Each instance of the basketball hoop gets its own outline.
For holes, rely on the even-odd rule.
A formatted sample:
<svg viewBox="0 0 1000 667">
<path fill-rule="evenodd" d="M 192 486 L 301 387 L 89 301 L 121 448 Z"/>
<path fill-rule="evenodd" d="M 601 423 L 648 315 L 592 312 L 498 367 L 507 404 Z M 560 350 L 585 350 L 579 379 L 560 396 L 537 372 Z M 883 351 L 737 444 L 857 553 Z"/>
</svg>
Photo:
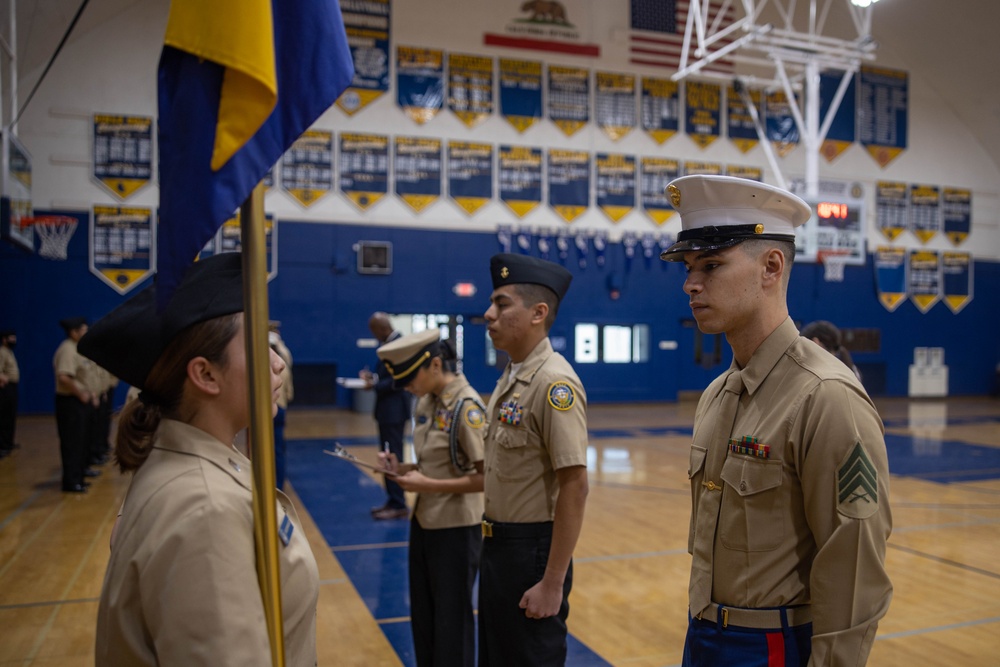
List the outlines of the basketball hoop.
<svg viewBox="0 0 1000 667">
<path fill-rule="evenodd" d="M 68 244 L 78 224 L 78 220 L 72 216 L 50 216 L 26 217 L 21 218 L 18 224 L 23 228 L 33 226 L 40 239 L 39 255 L 46 258 L 56 260 L 66 260 Z"/>
<path fill-rule="evenodd" d="M 849 258 L 849 253 L 833 251 L 820 251 L 817 256 L 819 260 L 824 265 L 824 280 L 828 282 L 843 282 L 844 278 L 844 270 Z"/>
</svg>

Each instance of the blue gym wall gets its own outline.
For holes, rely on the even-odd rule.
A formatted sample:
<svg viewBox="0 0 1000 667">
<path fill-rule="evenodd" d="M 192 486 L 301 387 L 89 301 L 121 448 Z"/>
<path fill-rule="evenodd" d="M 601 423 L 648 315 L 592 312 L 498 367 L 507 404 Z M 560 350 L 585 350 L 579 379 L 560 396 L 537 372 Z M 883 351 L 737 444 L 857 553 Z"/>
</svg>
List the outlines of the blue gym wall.
<svg viewBox="0 0 1000 667">
<path fill-rule="evenodd" d="M 491 392 L 498 372 L 484 363 L 484 326 L 469 319 L 483 314 L 491 291 L 487 259 L 500 249 L 493 233 L 434 231 L 387 227 L 308 223 L 283 220 L 279 223 L 279 273 L 270 284 L 271 317 L 282 321 L 282 333 L 297 364 L 335 364 L 339 375 L 352 376 L 375 360 L 373 350 L 357 347 L 357 339 L 370 338 L 366 322 L 371 312 L 456 314 L 466 316 L 466 373 L 480 392 Z M 825 318 L 843 327 L 880 328 L 883 341 L 879 353 L 855 354 L 871 394 L 905 397 L 914 347 L 944 347 L 951 395 L 990 394 L 1000 356 L 1000 262 L 975 262 L 975 298 L 957 315 L 942 302 L 923 315 L 908 300 L 891 314 L 877 300 L 870 261 L 865 267 L 847 267 L 843 283 L 824 282 L 822 266 L 803 263 L 794 266 L 789 296 L 790 315 L 799 323 Z M 683 391 L 699 390 L 731 362 L 727 344 L 720 364 L 704 369 L 694 363 L 695 330 L 681 322 L 691 316 L 682 289 L 683 267 L 638 256 L 628 262 L 620 244 L 608 245 L 604 267 L 597 267 L 592 251 L 585 270 L 578 267 L 575 247 L 566 263 L 575 277 L 550 336 L 566 339 L 566 356 L 572 360 L 574 323 L 649 324 L 651 345 L 649 364 L 576 365 L 591 401 L 672 401 Z M 79 314 L 94 321 L 130 295 L 120 296 L 89 271 L 86 213 L 79 213 L 81 223 L 70 243 L 68 261 L 45 260 L 4 243 L 0 244 L 0 280 L 4 286 L 0 314 L 0 328 L 14 327 L 19 337 L 17 355 L 21 368 L 21 413 L 51 413 L 54 387 L 51 358 L 63 335 L 58 320 Z M 360 240 L 392 241 L 394 269 L 391 276 L 358 275 L 354 246 Z M 459 281 L 474 283 L 479 290 L 473 298 L 457 298 L 450 289 Z M 658 341 L 678 341 L 676 350 L 658 350 Z M 620 285 L 620 299 L 610 299 L 608 283 Z M 336 397 L 339 405 L 349 405 L 349 393 L 341 389 Z"/>
</svg>

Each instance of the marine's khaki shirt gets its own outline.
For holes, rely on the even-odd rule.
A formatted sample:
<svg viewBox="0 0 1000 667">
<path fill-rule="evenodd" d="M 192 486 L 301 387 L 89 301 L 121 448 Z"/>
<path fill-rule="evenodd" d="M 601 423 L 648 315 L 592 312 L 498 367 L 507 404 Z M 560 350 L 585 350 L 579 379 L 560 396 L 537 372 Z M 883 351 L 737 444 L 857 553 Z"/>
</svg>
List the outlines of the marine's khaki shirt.
<svg viewBox="0 0 1000 667">
<path fill-rule="evenodd" d="M 559 490 L 556 469 L 574 466 L 585 466 L 587 443 L 586 394 L 575 371 L 562 355 L 553 351 L 549 339 L 545 337 L 527 357 L 517 371 L 515 380 L 508 386 L 511 369 L 509 364 L 499 380 L 487 408 L 488 428 L 485 443 L 485 515 L 498 522 L 525 523 L 553 521 Z"/>
<path fill-rule="evenodd" d="M 55 391 L 56 395 L 70 396 L 75 394 L 59 386 L 58 377 L 64 374 L 74 379 L 86 388 L 88 380 L 88 367 L 95 367 L 93 362 L 79 354 L 77 350 L 77 343 L 69 338 L 65 338 L 56 350 L 53 360 L 54 371 L 56 382 Z"/>
<path fill-rule="evenodd" d="M 5 346 L 0 345 L 0 375 L 6 376 L 8 382 L 14 383 L 18 383 L 20 375 L 17 362 L 12 350 Z"/>
<path fill-rule="evenodd" d="M 747 609 L 810 604 L 813 617 L 812 655 L 809 665 L 864 665 L 879 621 L 889 606 L 892 588 L 884 566 L 886 542 L 891 530 L 888 483 L 889 475 L 882 423 L 872 402 L 850 369 L 828 352 L 800 336 L 789 318 L 761 344 L 742 373 L 745 383 L 730 440 L 750 436 L 769 448 L 767 456 L 734 452 L 726 440 L 713 441 L 726 374 L 715 380 L 703 394 L 697 409 L 690 467 L 693 506 L 689 552 L 705 540 L 713 541 L 713 602 Z M 715 535 L 695 534 L 700 499 L 711 493 L 723 494 Z M 726 448 L 722 470 L 706 470 L 706 459 L 712 461 L 711 448 Z"/>
<path fill-rule="evenodd" d="M 252 473 L 249 459 L 195 427 L 173 420 L 162 421 L 150 456 L 135 474 L 122 509 L 101 594 L 97 620 L 96 665 L 120 667 L 164 665 L 205 666 L 271 666 L 270 646 L 256 571 L 252 499 Z M 278 491 L 277 521 L 280 532 L 288 536 L 278 541 L 286 664 L 290 667 L 314 667 L 316 663 L 315 630 L 319 572 L 302 527 L 288 498 Z"/>
<path fill-rule="evenodd" d="M 465 377 L 460 374 L 446 386 L 440 396 L 429 394 L 420 398 L 415 411 L 414 444 L 417 466 L 421 473 L 433 479 L 459 478 L 470 474 L 470 470 L 460 470 L 453 465 L 450 453 L 450 440 L 452 431 L 457 429 L 458 438 L 459 462 L 471 468 L 475 462 L 482 462 L 484 455 L 483 440 L 486 419 L 478 394 L 469 384 Z M 423 529 L 438 529 L 478 525 L 481 521 L 484 506 L 482 493 L 438 493 L 420 492 L 417 498 L 414 515 Z M 457 404 L 464 399 L 475 399 L 464 401 L 457 419 L 452 419 Z"/>
</svg>

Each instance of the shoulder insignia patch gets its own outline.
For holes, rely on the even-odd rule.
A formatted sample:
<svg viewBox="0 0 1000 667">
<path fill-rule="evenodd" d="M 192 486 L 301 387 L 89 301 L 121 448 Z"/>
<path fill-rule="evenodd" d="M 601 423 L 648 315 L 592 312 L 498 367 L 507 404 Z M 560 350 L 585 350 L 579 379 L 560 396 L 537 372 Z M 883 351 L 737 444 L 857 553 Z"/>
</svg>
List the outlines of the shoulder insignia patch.
<svg viewBox="0 0 1000 667">
<path fill-rule="evenodd" d="M 550 385 L 548 392 L 548 401 L 551 406 L 557 410 L 564 411 L 571 409 L 575 403 L 575 392 L 572 386 L 568 383 L 564 381 L 557 381 Z"/>
<path fill-rule="evenodd" d="M 869 517 L 878 512 L 878 495 L 877 472 L 875 467 L 861 443 L 859 441 L 845 458 L 838 469 L 837 496 L 838 511 L 844 516 L 861 519 Z"/>
<path fill-rule="evenodd" d="M 474 404 L 465 411 L 464 418 L 467 425 L 474 429 L 478 429 L 484 426 L 485 422 L 485 413 L 476 405 Z"/>
</svg>

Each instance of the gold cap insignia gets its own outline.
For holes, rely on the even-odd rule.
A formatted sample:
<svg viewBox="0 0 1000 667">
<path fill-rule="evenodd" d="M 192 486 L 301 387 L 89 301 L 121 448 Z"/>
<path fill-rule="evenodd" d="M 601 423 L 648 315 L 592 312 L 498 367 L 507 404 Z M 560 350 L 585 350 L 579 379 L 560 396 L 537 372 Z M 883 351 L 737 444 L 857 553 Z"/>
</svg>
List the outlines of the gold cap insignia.
<svg viewBox="0 0 1000 667">
<path fill-rule="evenodd" d="M 671 184 L 667 186 L 667 190 L 671 203 L 675 208 L 679 206 L 681 202 L 681 193 L 679 189 L 676 185 Z"/>
<path fill-rule="evenodd" d="M 508 278 L 510 274 L 509 270 L 505 265 L 503 268 L 502 266 L 500 273 L 500 277 L 504 279 Z"/>
<path fill-rule="evenodd" d="M 755 226 L 754 233 L 757 234 L 762 234 L 764 231 L 764 225 L 760 223 L 759 223 Z"/>
</svg>

